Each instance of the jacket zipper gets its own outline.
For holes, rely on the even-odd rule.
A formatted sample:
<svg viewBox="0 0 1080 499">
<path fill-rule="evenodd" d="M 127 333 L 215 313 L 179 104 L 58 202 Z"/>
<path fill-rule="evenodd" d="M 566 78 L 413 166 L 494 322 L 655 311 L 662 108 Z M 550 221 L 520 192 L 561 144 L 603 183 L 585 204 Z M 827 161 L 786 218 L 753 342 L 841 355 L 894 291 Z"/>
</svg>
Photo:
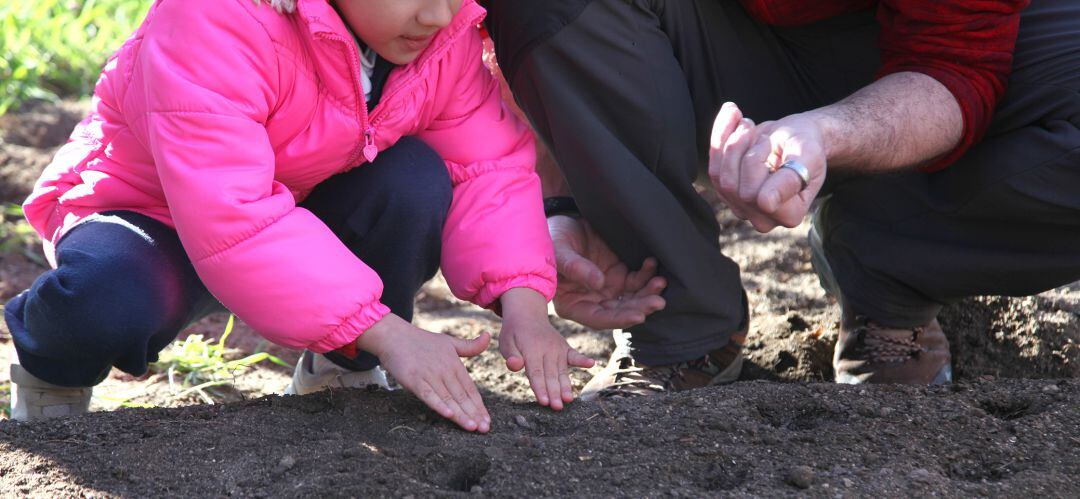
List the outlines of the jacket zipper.
<svg viewBox="0 0 1080 499">
<path fill-rule="evenodd" d="M 333 40 L 344 45 L 351 56 L 349 63 L 352 73 L 354 93 L 358 103 L 358 116 L 364 135 L 364 144 L 353 152 L 343 171 L 350 169 L 362 154 L 370 164 L 378 155 L 378 150 L 374 137 L 376 129 L 375 127 L 386 112 L 375 113 L 375 115 L 370 115 L 367 106 L 367 102 L 362 89 L 360 73 L 361 69 L 359 49 L 355 43 L 351 43 L 341 36 L 334 33 L 319 33 L 320 38 Z M 391 93 L 384 95 L 382 99 L 383 108 L 387 108 L 387 104 L 401 92 L 403 88 L 409 87 L 418 76 L 419 71 L 408 80 L 404 82 Z M 480 21 L 478 16 L 472 25 Z"/>
<path fill-rule="evenodd" d="M 346 50 L 351 56 L 349 60 L 350 68 L 352 72 L 353 88 L 357 104 L 357 115 L 364 137 L 363 145 L 353 152 L 342 171 L 352 168 L 361 155 L 370 163 L 378 156 L 378 149 L 375 143 L 375 129 L 371 122 L 367 107 L 367 103 L 362 89 L 360 73 L 360 56 L 358 47 L 349 43 L 342 37 L 332 33 L 322 33 L 320 37 L 338 42 L 345 46 Z"/>
</svg>

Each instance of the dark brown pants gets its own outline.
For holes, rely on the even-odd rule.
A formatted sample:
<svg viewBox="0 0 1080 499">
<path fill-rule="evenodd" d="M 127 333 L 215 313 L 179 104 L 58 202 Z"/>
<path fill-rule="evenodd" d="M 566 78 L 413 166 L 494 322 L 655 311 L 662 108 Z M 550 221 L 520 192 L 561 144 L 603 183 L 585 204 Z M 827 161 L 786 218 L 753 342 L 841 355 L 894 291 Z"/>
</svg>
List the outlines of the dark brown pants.
<svg viewBox="0 0 1080 499">
<path fill-rule="evenodd" d="M 826 105 L 871 82 L 878 65 L 877 26 L 871 11 L 797 28 L 768 27 L 750 19 L 737 2 L 699 0 L 491 0 L 488 26 L 515 96 L 553 152 L 582 211 L 622 260 L 634 267 L 648 256 L 657 256 L 669 283 L 666 309 L 630 331 L 635 358 L 655 365 L 691 359 L 725 344 L 747 317 L 738 267 L 720 252 L 719 228 L 708 205 L 696 193 L 691 184 L 704 168 L 708 135 L 720 104 L 731 100 L 758 122 Z M 1030 294 L 1080 279 L 1080 24 L 1080 3 L 1067 0 L 1041 0 L 1024 13 L 1012 84 L 986 140 L 951 168 L 936 174 L 909 173 L 831 181 L 825 250 L 841 288 L 860 313 L 897 326 L 927 322 L 946 302 L 974 294 Z"/>
</svg>

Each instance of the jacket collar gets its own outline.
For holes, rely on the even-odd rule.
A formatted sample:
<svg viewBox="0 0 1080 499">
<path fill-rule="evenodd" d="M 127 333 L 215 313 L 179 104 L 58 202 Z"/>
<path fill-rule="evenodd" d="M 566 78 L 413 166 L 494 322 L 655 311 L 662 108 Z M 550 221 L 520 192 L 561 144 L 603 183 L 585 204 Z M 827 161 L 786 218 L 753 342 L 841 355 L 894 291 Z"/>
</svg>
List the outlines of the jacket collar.
<svg viewBox="0 0 1080 499">
<path fill-rule="evenodd" d="M 449 25 L 438 32 L 429 46 L 408 66 L 422 66 L 429 60 L 442 54 L 464 33 L 478 25 L 486 16 L 486 10 L 473 0 L 463 0 L 461 9 Z M 351 36 L 342 19 L 327 0 L 298 0 L 296 14 L 313 38 L 321 38 L 329 36 L 347 39 Z"/>
</svg>

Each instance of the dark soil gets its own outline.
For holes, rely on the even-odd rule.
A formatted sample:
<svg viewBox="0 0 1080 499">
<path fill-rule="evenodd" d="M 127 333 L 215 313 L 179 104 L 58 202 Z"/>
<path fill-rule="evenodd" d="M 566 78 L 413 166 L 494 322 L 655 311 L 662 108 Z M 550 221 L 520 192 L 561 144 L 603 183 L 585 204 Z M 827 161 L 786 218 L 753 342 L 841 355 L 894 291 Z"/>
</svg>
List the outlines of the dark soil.
<svg viewBox="0 0 1080 499">
<path fill-rule="evenodd" d="M 0 116 L 0 202 L 19 203 L 28 195 L 39 174 L 51 160 L 54 149 L 65 142 L 78 122 L 82 120 L 88 108 L 87 102 L 65 102 L 57 105 L 44 102 L 34 102 L 23 106 L 19 112 Z"/>
<path fill-rule="evenodd" d="M 577 405 L 560 415 L 530 405 L 492 400 L 493 432 L 483 437 L 454 429 L 405 394 L 341 391 L 298 397 L 267 397 L 233 405 L 122 411 L 31 425 L 7 423 L 0 426 L 0 483 L 9 494 L 45 496 L 310 496 L 436 496 L 478 493 L 494 496 L 681 496 L 746 495 L 879 496 L 914 495 L 1075 497 L 1080 491 L 1080 385 L 1073 381 L 1008 380 L 935 389 L 751 382 L 642 401 Z"/>
<path fill-rule="evenodd" d="M 194 394 L 180 397 L 160 374 L 139 379 L 117 372 L 95 390 L 94 410 L 111 410 L 127 402 L 162 408 L 95 413 L 81 418 L 27 425 L 0 421 L 0 494 L 41 496 L 428 496 L 474 491 L 495 495 L 701 496 L 706 495 L 1007 495 L 1080 496 L 1080 284 L 1026 298 L 976 297 L 946 308 L 940 318 L 951 342 L 959 385 L 944 389 L 833 386 L 830 362 L 839 314 L 833 300 L 825 296 L 810 268 L 805 227 L 760 235 L 718 206 L 724 251 L 741 266 L 753 316 L 741 384 L 655 399 L 598 405 L 575 404 L 562 415 L 535 407 L 523 375 L 506 372 L 495 342 L 487 352 L 466 362 L 496 421 L 490 436 L 468 435 L 439 420 L 406 394 L 344 392 L 289 398 L 273 397 L 287 385 L 290 371 L 266 364 L 239 376 L 213 400 L 227 405 L 203 406 Z M 0 121 L 0 203 L 20 202 L 86 105 L 67 102 L 60 106 L 40 105 Z M 500 330 L 498 317 L 455 299 L 439 278 L 418 296 L 416 324 L 427 329 L 463 337 Z M 0 250 L 0 304 L 29 286 L 44 269 L 35 239 Z M 614 346 L 609 333 L 553 319 L 573 347 L 604 362 Z M 269 346 L 244 324 L 238 324 L 229 343 L 243 352 L 267 349 L 292 363 L 297 354 Z M 0 320 L 0 405 L 5 406 L 10 341 Z M 219 337 L 227 316 L 214 315 L 184 333 Z M 579 388 L 592 373 L 578 370 L 571 377 Z"/>
</svg>

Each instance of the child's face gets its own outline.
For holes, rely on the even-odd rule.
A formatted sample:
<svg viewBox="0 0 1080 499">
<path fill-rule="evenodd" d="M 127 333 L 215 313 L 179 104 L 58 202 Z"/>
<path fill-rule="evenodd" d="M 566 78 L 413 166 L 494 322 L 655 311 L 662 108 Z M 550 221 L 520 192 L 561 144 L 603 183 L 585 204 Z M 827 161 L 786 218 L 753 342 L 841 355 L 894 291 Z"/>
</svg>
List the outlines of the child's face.
<svg viewBox="0 0 1080 499">
<path fill-rule="evenodd" d="M 448 25 L 461 7 L 462 0 L 334 0 L 344 19 L 356 34 L 367 46 L 392 63 L 402 65 L 412 62 L 430 43 L 437 32 Z"/>
</svg>

